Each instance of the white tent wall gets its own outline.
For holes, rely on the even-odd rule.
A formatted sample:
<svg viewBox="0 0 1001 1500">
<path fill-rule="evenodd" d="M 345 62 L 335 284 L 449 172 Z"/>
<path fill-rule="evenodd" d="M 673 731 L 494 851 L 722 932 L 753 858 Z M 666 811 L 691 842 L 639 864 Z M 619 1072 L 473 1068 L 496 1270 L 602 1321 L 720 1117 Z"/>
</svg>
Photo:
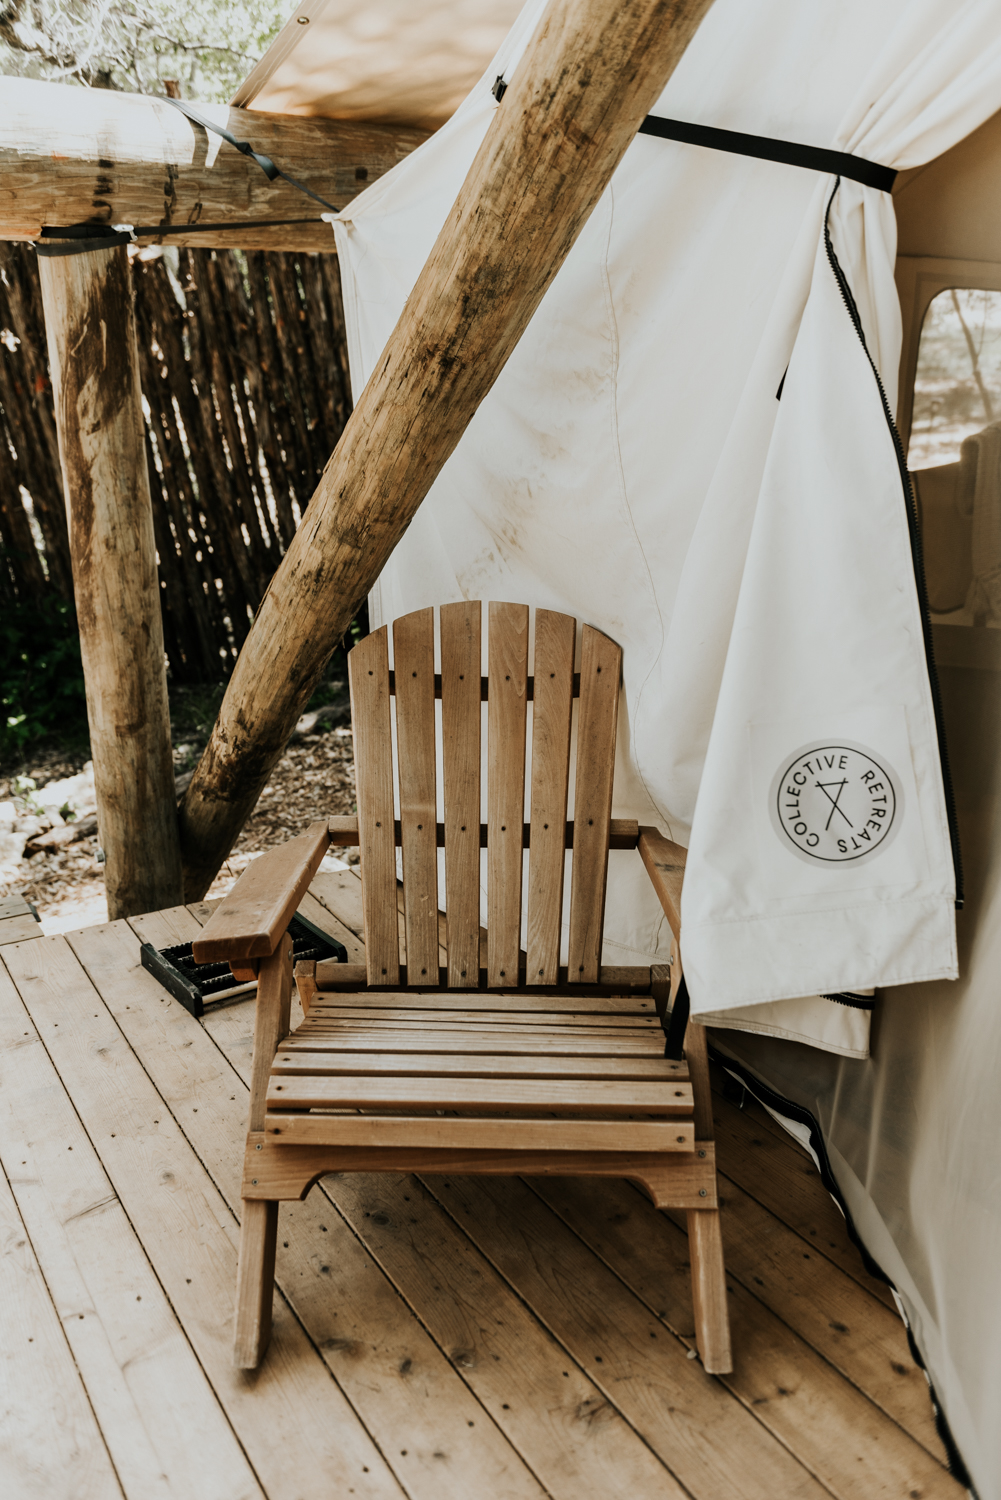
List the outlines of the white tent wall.
<svg viewBox="0 0 1001 1500">
<path fill-rule="evenodd" d="M 967 902 L 958 920 L 960 975 L 959 983 L 904 986 L 879 992 L 869 1061 L 849 1062 L 780 1040 L 715 1033 L 720 1056 L 788 1120 L 790 1103 L 808 1112 L 819 1129 L 836 1184 L 864 1245 L 895 1285 L 957 1446 L 983 1499 L 1001 1494 L 1001 1361 L 1001 1306 L 996 1291 L 1001 1222 L 996 1143 L 1001 1139 L 1001 1027 L 998 1010 L 1001 932 L 1001 630 L 941 623 L 934 628 L 966 873 Z M 988 289 L 1001 298 L 1001 116 L 996 116 L 932 166 L 903 178 L 895 198 L 900 234 L 897 276 L 904 319 L 900 411 L 904 437 L 908 434 L 922 323 L 933 295 L 948 287 Z"/>
<path fill-rule="evenodd" d="M 371 601 L 376 623 L 448 598 L 516 599 L 573 613 L 612 634 L 625 648 L 616 815 L 641 817 L 690 845 L 685 958 L 696 1009 L 731 1028 L 715 1037 L 733 1061 L 817 1119 L 841 1194 L 871 1255 L 893 1280 L 961 1454 L 981 1498 L 1001 1497 L 1001 1308 L 994 1266 L 1001 1231 L 994 1143 L 1001 1127 L 1001 1023 L 996 1019 L 1001 907 L 1001 660 L 989 671 L 947 639 L 942 694 L 967 869 L 967 908 L 959 918 L 958 984 L 951 912 L 952 868 L 898 463 L 872 369 L 834 281 L 822 234 L 834 182 L 816 173 L 638 137 L 501 377 L 390 562 Z M 965 239 L 950 232 L 946 210 L 962 177 L 945 154 L 1001 108 L 1000 0 L 850 0 L 838 7 L 717 0 L 655 113 L 839 149 L 903 169 L 920 169 L 939 183 L 935 206 L 915 209 L 920 170 L 907 173 L 900 208 L 915 260 L 899 269 L 909 334 L 901 407 L 908 414 L 919 323 L 932 288 L 1001 285 L 1000 130 L 995 120 L 978 134 L 996 143 L 982 189 L 993 196 Z M 459 111 L 427 145 L 354 202 L 336 227 L 356 388 L 364 383 L 403 305 L 497 106 L 488 89 L 497 72 L 509 77 L 542 7 L 530 4 L 489 71 Z M 818 705 L 834 705 L 844 741 L 871 747 L 878 742 L 907 811 L 921 813 L 843 902 L 801 860 L 782 894 L 781 847 L 759 794 L 786 753 L 816 743 Z M 892 283 L 897 223 L 887 197 L 844 181 L 830 209 L 832 239 L 890 403 L 900 354 L 900 304 Z M 653 906 L 614 867 L 605 932 L 621 957 L 662 956 L 666 933 Z M 879 984 L 870 1058 L 868 1012 L 809 994 Z"/>
<path fill-rule="evenodd" d="M 954 975 L 953 870 L 901 481 L 876 379 L 829 267 L 822 227 L 834 180 L 798 169 L 642 137 L 636 141 L 517 350 L 398 548 L 373 597 L 373 617 L 386 621 L 438 598 L 514 598 L 565 610 L 602 627 L 625 647 L 624 713 L 616 812 L 656 822 L 689 846 L 685 960 L 696 1013 L 865 1056 L 867 1010 L 800 997 Z M 655 113 L 814 144 L 849 147 L 891 166 L 911 166 L 946 149 L 994 112 L 1001 84 L 997 2 L 849 4 L 829 12 L 776 0 L 753 9 L 717 0 Z M 532 0 L 474 92 L 433 139 L 356 201 L 337 223 L 353 378 L 359 388 L 379 355 L 497 106 L 489 91 L 495 73 L 510 75 L 544 8 Z M 802 746 L 846 743 L 868 749 L 893 780 L 895 836 L 859 862 L 811 863 L 768 823 L 773 775 Z M 884 193 L 843 182 L 831 210 L 831 231 L 891 398 L 899 344 L 893 211 Z M 614 881 L 605 932 L 623 959 L 664 954 L 663 921 L 641 884 Z"/>
</svg>

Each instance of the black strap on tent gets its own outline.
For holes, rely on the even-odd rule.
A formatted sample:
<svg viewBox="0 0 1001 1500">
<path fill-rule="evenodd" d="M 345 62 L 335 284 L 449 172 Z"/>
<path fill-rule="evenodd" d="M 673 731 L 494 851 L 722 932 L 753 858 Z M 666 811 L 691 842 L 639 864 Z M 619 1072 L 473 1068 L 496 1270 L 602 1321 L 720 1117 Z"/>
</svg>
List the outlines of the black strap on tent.
<svg viewBox="0 0 1001 1500">
<path fill-rule="evenodd" d="M 221 224 L 123 225 L 81 224 L 63 227 L 43 227 L 41 237 L 58 239 L 65 242 L 57 245 L 36 245 L 36 253 L 44 257 L 56 257 L 89 252 L 137 242 L 140 237 L 160 238 L 171 235 L 315 223 L 315 219 L 285 219 L 228 222 Z M 165 97 L 161 100 L 180 110 L 184 115 L 207 131 L 212 131 L 258 165 L 271 182 L 281 179 L 336 214 L 338 209 L 278 167 L 270 157 L 253 149 L 249 142 L 240 140 L 224 127 L 219 125 L 185 102 Z"/>
<path fill-rule="evenodd" d="M 686 979 L 682 976 L 665 1028 L 666 1038 L 664 1056 L 670 1059 L 681 1060 L 684 1055 L 684 1043 L 690 1012 L 690 999 Z"/>
<path fill-rule="evenodd" d="M 639 128 L 639 133 L 722 151 L 809 169 L 853 180 L 885 192 L 891 192 L 897 174 L 895 170 L 852 154 L 733 131 L 648 115 Z"/>
<path fill-rule="evenodd" d="M 895 170 L 847 153 L 681 121 L 648 115 L 640 125 L 638 133 L 774 162 L 801 167 L 850 179 L 886 192 L 891 192 L 897 174 Z M 491 90 L 500 104 L 508 86 L 502 75 L 498 76 Z"/>
<path fill-rule="evenodd" d="M 84 253 L 130 243 L 137 243 L 140 238 L 159 238 L 203 232 L 216 232 L 295 225 L 312 225 L 318 222 L 315 218 L 297 219 L 233 221 L 222 223 L 209 223 L 107 226 L 102 224 L 86 223 L 62 227 L 45 226 L 41 231 L 41 236 L 67 242 L 55 244 L 35 243 L 36 254 L 48 258 Z"/>
</svg>

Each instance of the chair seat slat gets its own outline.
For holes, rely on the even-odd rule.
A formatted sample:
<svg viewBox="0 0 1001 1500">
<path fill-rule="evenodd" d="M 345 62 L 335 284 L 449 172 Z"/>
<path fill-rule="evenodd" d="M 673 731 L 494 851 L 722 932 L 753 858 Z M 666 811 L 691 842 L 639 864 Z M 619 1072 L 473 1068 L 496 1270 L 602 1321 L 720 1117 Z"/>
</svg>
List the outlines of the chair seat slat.
<svg viewBox="0 0 1001 1500">
<path fill-rule="evenodd" d="M 677 1081 L 680 1075 L 669 1070 L 668 1060 L 661 1057 L 547 1056 L 526 1055 L 387 1052 L 367 1054 L 299 1050 L 278 1052 L 272 1068 L 272 1076 L 301 1076 L 350 1075 L 487 1078 L 566 1079 L 603 1079 L 622 1082 L 632 1080 L 644 1082 Z"/>
<path fill-rule="evenodd" d="M 365 1145 L 406 1148 L 589 1151 L 610 1151 L 695 1153 L 694 1125 L 688 1120 L 599 1120 L 523 1119 L 519 1118 L 481 1119 L 454 1117 L 298 1114 L 276 1112 L 265 1116 L 265 1139 L 283 1144 Z"/>
<path fill-rule="evenodd" d="M 632 1056 L 663 1060 L 675 1068 L 684 1069 L 685 1063 L 663 1058 L 663 1042 L 654 1034 L 637 1037 L 629 1035 L 539 1031 L 530 1035 L 470 1027 L 461 1030 L 433 1031 L 384 1027 L 371 1029 L 361 1022 L 332 1032 L 312 1030 L 305 1035 L 301 1030 L 283 1044 L 283 1052 L 291 1056 L 299 1051 L 358 1053 L 373 1052 L 440 1053 L 540 1057 L 567 1056 L 600 1057 Z"/>
</svg>

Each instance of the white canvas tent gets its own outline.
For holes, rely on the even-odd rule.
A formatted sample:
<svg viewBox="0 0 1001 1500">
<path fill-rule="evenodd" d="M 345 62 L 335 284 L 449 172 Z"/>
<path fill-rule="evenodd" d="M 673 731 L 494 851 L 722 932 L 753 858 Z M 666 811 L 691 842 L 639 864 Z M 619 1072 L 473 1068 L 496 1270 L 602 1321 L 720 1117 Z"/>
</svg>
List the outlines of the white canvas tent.
<svg viewBox="0 0 1001 1500">
<path fill-rule="evenodd" d="M 998 1233 L 995 979 L 997 655 L 992 618 L 933 626 L 941 653 L 943 715 L 955 765 L 955 794 L 968 878 L 957 953 L 950 810 L 899 456 L 887 409 L 909 421 L 921 318 L 936 287 L 1001 287 L 1001 214 L 962 218 L 964 162 L 1001 159 L 993 117 L 1001 107 L 1001 4 L 996 0 L 852 0 L 834 9 L 765 0 L 753 7 L 717 0 L 654 113 L 667 117 L 844 151 L 895 169 L 907 260 L 897 263 L 897 216 L 888 193 L 810 170 L 638 137 L 523 339 L 392 558 L 371 601 L 374 623 L 460 596 L 519 600 L 564 610 L 603 628 L 625 647 L 617 814 L 656 823 L 689 847 L 683 950 L 695 1013 L 716 1025 L 719 1053 L 825 1156 L 867 1251 L 893 1280 L 958 1448 L 981 1496 L 1001 1495 L 997 1424 L 1001 1311 L 991 1272 Z M 356 391 L 377 360 L 498 105 L 490 86 L 511 77 L 543 6 L 531 0 L 464 102 L 431 140 L 354 202 L 335 222 Z M 625 960 L 664 956 L 662 919 L 613 866 L 605 941 Z M 319 93 L 324 61 L 314 33 L 306 69 L 283 44 L 281 108 L 337 113 L 337 92 Z M 785 815 L 780 797 L 807 774 L 817 795 Z M 840 846 L 830 824 L 872 828 L 866 847 Z M 443 98 L 448 67 L 414 47 L 408 77 L 438 66 Z M 984 479 L 986 526 L 998 472 Z"/>
</svg>

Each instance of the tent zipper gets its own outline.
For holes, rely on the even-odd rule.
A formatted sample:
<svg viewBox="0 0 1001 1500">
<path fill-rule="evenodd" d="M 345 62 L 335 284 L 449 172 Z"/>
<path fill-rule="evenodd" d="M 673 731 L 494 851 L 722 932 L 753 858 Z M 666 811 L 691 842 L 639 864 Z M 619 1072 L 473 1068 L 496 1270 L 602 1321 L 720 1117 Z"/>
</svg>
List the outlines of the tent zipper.
<svg viewBox="0 0 1001 1500">
<path fill-rule="evenodd" d="M 940 683 L 935 660 L 923 557 L 923 548 L 914 495 L 901 438 L 888 402 L 880 374 L 868 348 L 857 305 L 834 248 L 829 225 L 830 210 L 842 180 L 839 176 L 827 205 L 824 223 L 825 246 L 828 260 L 850 317 L 872 370 L 881 400 L 885 419 L 893 442 L 903 489 L 914 572 L 920 610 L 927 668 L 932 698 L 955 877 L 956 909 L 962 909 L 964 902 L 964 879 L 955 800 L 942 708 Z"/>
</svg>

